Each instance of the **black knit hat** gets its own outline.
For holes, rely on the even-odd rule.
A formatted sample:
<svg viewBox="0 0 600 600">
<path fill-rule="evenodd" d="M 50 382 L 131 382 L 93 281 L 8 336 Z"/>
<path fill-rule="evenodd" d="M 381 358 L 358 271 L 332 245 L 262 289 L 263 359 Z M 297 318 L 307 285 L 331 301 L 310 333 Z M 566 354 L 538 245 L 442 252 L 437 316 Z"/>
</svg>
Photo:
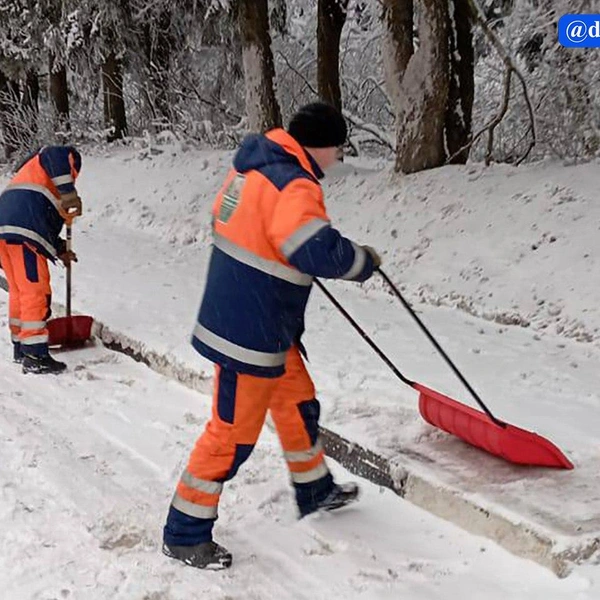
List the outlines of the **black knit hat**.
<svg viewBox="0 0 600 600">
<path fill-rule="evenodd" d="M 347 128 L 344 118 L 337 109 L 327 103 L 315 102 L 304 106 L 292 117 L 287 131 L 300 145 L 311 148 L 321 148 L 342 146 L 345 142 L 347 135 Z"/>
</svg>

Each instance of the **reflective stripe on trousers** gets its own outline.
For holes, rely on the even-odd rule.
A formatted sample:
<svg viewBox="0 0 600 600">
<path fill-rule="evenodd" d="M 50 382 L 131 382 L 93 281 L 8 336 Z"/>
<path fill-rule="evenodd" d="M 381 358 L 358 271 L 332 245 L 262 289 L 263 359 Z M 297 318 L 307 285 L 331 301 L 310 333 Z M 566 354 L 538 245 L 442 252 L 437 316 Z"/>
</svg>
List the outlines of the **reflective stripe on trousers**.
<svg viewBox="0 0 600 600">
<path fill-rule="evenodd" d="M 172 506 L 186 515 L 200 519 L 214 519 L 217 515 L 217 508 L 224 481 L 231 479 L 250 455 L 262 429 L 268 409 L 270 410 L 293 481 L 297 483 L 311 483 L 328 475 L 322 444 L 318 438 L 318 402 L 314 399 L 315 388 L 297 348 L 293 347 L 287 354 L 285 375 L 278 378 L 263 378 L 237 373 L 216 366 L 211 419 L 192 451 L 187 467 L 178 484 Z"/>
<path fill-rule="evenodd" d="M 10 244 L 0 238 L 0 260 L 8 282 L 9 290 L 9 324 L 13 341 L 17 341 L 26 346 L 35 346 L 42 351 L 48 342 L 48 331 L 46 327 L 46 321 L 50 313 L 50 300 L 51 296 L 50 279 L 47 259 L 33 248 L 26 244 Z"/>
</svg>

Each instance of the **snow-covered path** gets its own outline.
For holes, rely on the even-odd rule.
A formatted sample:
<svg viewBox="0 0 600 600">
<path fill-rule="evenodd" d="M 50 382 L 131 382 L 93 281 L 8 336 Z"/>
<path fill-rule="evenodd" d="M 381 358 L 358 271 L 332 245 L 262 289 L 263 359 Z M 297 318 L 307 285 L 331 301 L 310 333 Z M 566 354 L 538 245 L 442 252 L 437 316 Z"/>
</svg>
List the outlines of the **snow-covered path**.
<svg viewBox="0 0 600 600">
<path fill-rule="evenodd" d="M 297 521 L 277 438 L 266 427 L 254 455 L 224 492 L 216 537 L 234 553 L 234 567 L 226 573 L 201 573 L 170 561 L 160 554 L 161 528 L 174 485 L 209 412 L 209 399 L 99 346 L 63 354 L 71 369 L 61 377 L 26 377 L 4 358 L 10 355 L 6 318 L 6 294 L 0 291 L 0 600 L 142 600 L 326 598 L 396 598 L 446 600 L 453 593 L 462 598 L 592 600 L 600 596 L 599 565 L 580 566 L 564 581 L 531 562 L 515 558 L 485 539 L 473 536 L 364 481 L 363 501 L 345 512 Z M 343 231 L 384 251 L 386 271 L 399 283 L 433 332 L 498 416 L 553 439 L 577 465 L 573 472 L 518 469 L 492 458 L 424 424 L 416 409 L 416 394 L 399 383 L 317 291 L 310 300 L 306 338 L 312 372 L 323 407 L 323 425 L 387 457 L 417 456 L 417 468 L 483 502 L 512 512 L 516 519 L 540 515 L 560 531 L 597 535 L 600 500 L 598 463 L 598 339 L 597 164 L 564 168 L 546 165 L 517 168 L 450 167 L 398 180 L 383 171 L 348 164 L 327 181 L 330 213 Z M 211 366 L 190 349 L 189 338 L 200 296 L 208 254 L 210 203 L 229 163 L 228 153 L 168 151 L 155 155 L 126 148 L 100 156 L 87 156 L 80 186 L 87 210 L 75 229 L 75 247 L 81 258 L 74 274 L 74 307 L 173 361 L 210 376 Z M 407 316 L 375 280 L 363 286 L 329 282 L 330 287 L 407 376 L 471 404 L 469 397 Z M 62 302 L 64 286 L 61 270 L 53 269 L 54 298 Z M 523 317 L 531 327 L 511 327 Z M 350 477 L 335 465 L 339 478 Z"/>
<path fill-rule="evenodd" d="M 364 481 L 362 502 L 344 512 L 316 516 L 297 522 L 289 486 L 275 435 L 266 427 L 256 451 L 237 478 L 226 487 L 216 534 L 234 553 L 234 567 L 225 573 L 205 573 L 173 563 L 160 553 L 161 528 L 172 489 L 190 448 L 208 413 L 209 399 L 156 374 L 128 358 L 96 346 L 63 354 L 71 369 L 61 377 L 23 376 L 17 366 L 0 362 L 0 531 L 0 587 L 6 600 L 118 599 L 137 600 L 178 600 L 193 597 L 217 599 L 387 598 L 444 599 L 451 593 L 468 597 L 505 598 L 592 599 L 596 594 L 583 575 L 576 574 L 563 581 L 531 562 L 517 559 L 486 540 L 472 536 Z M 9 343 L 0 343 L 0 354 L 9 354 Z M 0 293 L 0 311 L 5 311 L 5 293 Z M 338 466 L 334 469 L 339 478 L 348 477 Z"/>
</svg>

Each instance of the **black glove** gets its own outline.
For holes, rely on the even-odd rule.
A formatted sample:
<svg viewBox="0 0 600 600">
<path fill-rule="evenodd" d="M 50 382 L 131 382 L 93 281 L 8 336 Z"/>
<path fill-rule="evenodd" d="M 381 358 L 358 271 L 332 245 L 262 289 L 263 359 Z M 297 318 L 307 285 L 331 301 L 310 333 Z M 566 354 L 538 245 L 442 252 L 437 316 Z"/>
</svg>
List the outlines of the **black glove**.
<svg viewBox="0 0 600 600">
<path fill-rule="evenodd" d="M 76 191 L 65 194 L 61 194 L 60 199 L 60 204 L 61 208 L 65 215 L 67 215 L 72 218 L 82 215 L 82 200 L 78 195 Z"/>
<path fill-rule="evenodd" d="M 57 256 L 63 255 L 66 251 L 66 240 L 61 238 L 58 238 L 56 246 L 57 254 Z"/>
<path fill-rule="evenodd" d="M 58 255 L 59 260 L 66 266 L 67 266 L 72 262 L 78 262 L 77 255 L 72 251 L 66 251 L 63 253 Z"/>
</svg>

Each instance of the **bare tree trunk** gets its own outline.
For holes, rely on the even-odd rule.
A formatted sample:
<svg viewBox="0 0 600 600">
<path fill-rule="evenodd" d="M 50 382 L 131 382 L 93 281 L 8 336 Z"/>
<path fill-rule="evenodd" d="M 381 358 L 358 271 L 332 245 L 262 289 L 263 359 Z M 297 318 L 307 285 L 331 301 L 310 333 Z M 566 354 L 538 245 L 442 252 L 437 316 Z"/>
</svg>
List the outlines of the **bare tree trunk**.
<svg viewBox="0 0 600 600">
<path fill-rule="evenodd" d="M 154 27 L 147 25 L 143 28 L 142 40 L 148 80 L 151 84 L 152 93 L 149 97 L 150 107 L 156 120 L 169 124 L 173 122 L 173 118 L 169 93 L 170 89 L 169 72 L 171 58 L 176 42 L 172 34 L 170 9 L 163 11 Z"/>
<path fill-rule="evenodd" d="M 414 52 L 413 41 L 413 0 L 383 0 L 383 9 L 382 18 L 385 34 L 383 40 L 383 63 L 388 91 L 394 107 L 399 106 L 403 96 L 402 81 L 403 75 Z"/>
<path fill-rule="evenodd" d="M 468 4 L 465 0 L 453 0 L 453 14 L 450 18 L 449 39 L 450 71 L 450 83 L 446 116 L 446 144 L 451 164 L 465 164 L 468 158 L 470 149 L 469 144 L 472 134 L 472 112 L 474 97 L 474 53 L 471 14 Z"/>
<path fill-rule="evenodd" d="M 317 69 L 318 91 L 321 99 L 331 104 L 341 111 L 342 106 L 339 65 L 339 56 L 341 35 L 346 19 L 348 0 L 318 0 L 317 51 Z"/>
<path fill-rule="evenodd" d="M 395 104 L 397 135 L 396 170 L 409 173 L 442 165 L 445 161 L 444 132 L 449 80 L 448 34 L 448 0 L 422 0 L 418 26 L 418 49 L 410 55 L 407 64 L 408 42 L 403 38 L 408 22 L 408 3 L 402 1 L 399 7 L 397 0 L 383 0 L 386 44 L 392 51 L 391 58 L 386 69 L 391 96 Z"/>
<path fill-rule="evenodd" d="M 70 125 L 69 106 L 68 90 L 66 68 L 65 64 L 56 65 L 54 56 L 50 52 L 49 59 L 49 82 L 51 102 L 54 108 L 56 117 L 55 126 L 55 131 L 70 131 L 71 127 Z"/>
<path fill-rule="evenodd" d="M 279 105 L 276 98 L 274 84 L 275 73 L 269 28 L 268 11 L 268 0 L 239 0 L 237 7 L 238 13 L 238 23 L 242 45 L 243 62 L 245 78 L 246 100 L 246 108 L 249 124 L 249 129 L 256 132 L 262 132 L 275 127 L 280 127 L 282 121 Z"/>
<path fill-rule="evenodd" d="M 126 113 L 123 95 L 123 84 L 122 65 L 120 59 L 117 58 L 113 51 L 106 58 L 102 66 L 103 100 L 105 128 L 108 130 L 107 137 L 107 141 L 110 142 L 121 139 L 126 135 L 127 131 Z"/>
<path fill-rule="evenodd" d="M 25 80 L 25 84 L 22 99 L 22 106 L 31 111 L 37 115 L 39 112 L 39 82 L 37 70 L 35 68 L 27 69 Z"/>
<path fill-rule="evenodd" d="M 28 129 L 27 133 L 29 140 L 29 145 L 34 141 L 38 130 L 39 102 L 39 80 L 36 68 L 31 68 L 26 71 L 25 83 L 21 100 L 21 105 L 25 122 Z"/>
<path fill-rule="evenodd" d="M 0 125 L 2 132 L 5 158 L 10 159 L 19 146 L 19 139 L 17 123 L 18 118 L 17 116 L 19 104 L 19 84 L 8 77 L 0 70 Z"/>
<path fill-rule="evenodd" d="M 286 0 L 267 0 L 270 8 L 270 19 L 269 19 L 271 30 L 284 37 L 288 34 L 287 23 L 287 4 Z"/>
</svg>

